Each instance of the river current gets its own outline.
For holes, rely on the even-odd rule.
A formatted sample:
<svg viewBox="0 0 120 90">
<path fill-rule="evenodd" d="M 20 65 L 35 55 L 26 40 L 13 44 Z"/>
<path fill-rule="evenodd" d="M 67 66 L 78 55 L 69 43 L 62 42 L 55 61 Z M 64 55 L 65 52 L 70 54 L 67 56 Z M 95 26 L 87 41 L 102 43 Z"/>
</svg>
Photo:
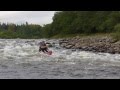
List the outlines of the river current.
<svg viewBox="0 0 120 90">
<path fill-rule="evenodd" d="M 88 52 L 84 51 L 68 49 L 61 48 L 59 45 L 59 41 L 57 40 L 34 39 L 33 39 L 0 39 L 0 79 L 119 79 L 120 77 L 120 56 L 119 54 L 99 53 Z M 43 40 L 44 40 L 47 42 L 52 43 L 53 47 L 48 48 L 53 51 L 53 54 L 51 55 L 47 55 L 38 52 L 39 47 L 38 43 Z"/>
</svg>

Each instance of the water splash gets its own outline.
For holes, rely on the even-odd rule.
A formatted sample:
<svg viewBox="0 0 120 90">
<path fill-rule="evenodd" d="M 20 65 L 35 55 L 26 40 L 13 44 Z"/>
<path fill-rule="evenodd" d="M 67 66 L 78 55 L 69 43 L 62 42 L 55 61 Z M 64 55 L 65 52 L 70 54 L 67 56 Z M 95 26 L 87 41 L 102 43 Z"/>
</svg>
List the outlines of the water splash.
<svg viewBox="0 0 120 90">
<path fill-rule="evenodd" d="M 8 39 L 1 39 L 0 42 L 0 78 L 112 78 L 119 78 L 120 74 L 119 72 L 120 72 L 119 68 L 120 66 L 120 55 L 118 54 L 101 53 L 97 53 L 82 51 L 78 51 L 80 50 L 73 51 L 69 49 L 64 49 L 59 46 L 58 40 L 46 40 L 47 42 L 54 43 L 53 47 L 49 48 L 49 49 L 53 51 L 53 55 L 48 55 L 41 53 L 38 52 L 39 47 L 38 44 L 41 40 L 37 39 L 33 40 L 25 39 Z"/>
<path fill-rule="evenodd" d="M 66 49 L 60 48 L 58 42 L 59 41 L 51 40 L 46 40 L 49 42 L 55 42 L 54 47 L 53 47 L 49 49 L 53 51 L 53 55 L 50 56 L 48 55 L 43 54 L 38 52 L 38 45 L 39 41 L 42 41 L 38 39 L 34 40 L 29 40 L 21 39 L 19 40 L 0 40 L 0 55 L 1 59 L 4 58 L 8 59 L 9 60 L 10 58 L 17 61 L 17 59 L 21 61 L 23 61 L 20 59 L 27 59 L 24 61 L 48 61 L 69 62 L 69 63 L 84 61 L 98 61 L 96 60 L 102 61 L 119 62 L 120 62 L 120 55 L 118 54 L 114 54 L 112 55 L 113 54 L 103 53 L 95 53 L 83 51 L 74 51 Z"/>
</svg>

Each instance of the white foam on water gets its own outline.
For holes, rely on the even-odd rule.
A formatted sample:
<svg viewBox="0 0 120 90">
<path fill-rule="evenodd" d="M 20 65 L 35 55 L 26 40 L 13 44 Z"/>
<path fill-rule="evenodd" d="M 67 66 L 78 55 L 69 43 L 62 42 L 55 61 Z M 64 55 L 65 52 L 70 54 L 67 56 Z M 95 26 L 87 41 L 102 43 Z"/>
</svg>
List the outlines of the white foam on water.
<svg viewBox="0 0 120 90">
<path fill-rule="evenodd" d="M 115 62 L 119 62 L 120 64 L 120 54 L 116 54 L 102 53 L 97 53 L 82 51 L 78 51 L 70 52 L 70 50 L 62 50 L 64 51 L 59 52 L 61 51 L 56 51 L 56 55 L 55 53 L 54 57 L 57 58 L 58 61 L 62 61 L 71 63 L 76 62 L 77 63 L 79 61 L 86 61 L 86 60 L 91 62 L 98 61 L 102 61 Z M 69 52 L 71 53 L 66 53 Z"/>
<path fill-rule="evenodd" d="M 49 49 L 53 51 L 53 54 L 52 55 L 48 55 L 41 53 L 38 52 L 39 46 L 35 43 L 39 43 L 40 40 L 34 40 L 36 41 L 31 40 L 27 43 L 28 42 L 25 42 L 29 40 L 4 40 L 0 40 L 0 44 L 2 44 L 1 47 L 0 51 L 0 55 L 1 59 L 7 58 L 5 59 L 10 59 L 10 58 L 16 61 L 18 60 L 18 62 L 29 61 L 50 61 L 48 62 L 52 61 L 61 62 L 59 61 L 71 64 L 75 64 L 75 62 L 77 63 L 79 61 L 85 61 L 87 60 L 93 62 L 98 60 L 101 61 L 120 62 L 120 54 L 116 54 L 100 53 L 95 53 L 83 51 L 74 51 L 66 49 L 62 49 L 62 48 L 57 49 L 54 47 L 53 47 Z M 54 44 L 58 46 L 56 47 L 59 47 L 58 44 Z M 23 60 L 24 59 L 26 60 Z"/>
</svg>

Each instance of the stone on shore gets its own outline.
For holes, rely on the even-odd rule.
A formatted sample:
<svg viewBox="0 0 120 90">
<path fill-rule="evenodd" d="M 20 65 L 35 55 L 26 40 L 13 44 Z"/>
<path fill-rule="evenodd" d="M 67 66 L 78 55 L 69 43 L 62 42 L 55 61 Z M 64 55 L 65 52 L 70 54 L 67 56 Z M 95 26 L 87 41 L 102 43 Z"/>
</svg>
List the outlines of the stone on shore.
<svg viewBox="0 0 120 90">
<path fill-rule="evenodd" d="M 120 53 L 120 41 L 116 41 L 116 40 L 111 38 L 111 37 L 106 36 L 102 37 L 89 37 L 81 38 L 78 36 L 75 37 L 67 39 L 63 39 L 59 41 L 60 46 L 67 49 L 78 49 L 86 51 L 100 52 L 109 53 L 115 54 L 116 53 Z"/>
</svg>

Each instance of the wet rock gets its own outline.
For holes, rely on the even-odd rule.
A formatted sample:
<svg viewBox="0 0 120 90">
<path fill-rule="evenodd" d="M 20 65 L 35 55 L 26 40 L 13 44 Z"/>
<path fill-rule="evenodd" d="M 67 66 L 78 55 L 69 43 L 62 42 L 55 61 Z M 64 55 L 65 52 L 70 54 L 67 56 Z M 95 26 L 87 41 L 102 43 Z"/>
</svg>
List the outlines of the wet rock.
<svg viewBox="0 0 120 90">
<path fill-rule="evenodd" d="M 55 47 L 56 49 L 60 49 L 60 47 Z"/>
<path fill-rule="evenodd" d="M 52 43 L 46 42 L 46 44 L 50 44 Z"/>
<path fill-rule="evenodd" d="M 59 44 L 68 43 L 68 41 L 60 41 Z"/>
<path fill-rule="evenodd" d="M 54 41 L 52 44 L 55 45 Z"/>
<path fill-rule="evenodd" d="M 92 37 L 88 38 L 90 37 L 86 38 L 88 37 L 82 38 L 81 38 L 78 36 L 75 37 L 70 39 L 66 39 L 60 40 L 60 41 L 59 43 L 61 47 L 68 49 L 78 49 L 88 51 L 99 52 L 112 53 L 112 54 L 116 53 L 120 53 L 120 41 L 115 41 L 117 40 L 110 38 L 112 37 L 106 37 L 108 36 L 99 38 L 97 37 Z"/>
<path fill-rule="evenodd" d="M 67 49 L 73 48 L 71 47 L 74 45 L 69 45 L 65 46 Z"/>
<path fill-rule="evenodd" d="M 31 40 L 29 41 L 25 41 L 25 43 L 28 43 L 35 42 L 35 40 Z"/>
<path fill-rule="evenodd" d="M 72 49 L 72 51 L 76 51 L 76 49 Z"/>
<path fill-rule="evenodd" d="M 45 44 L 49 47 L 53 47 L 54 46 L 50 43 L 48 42 Z"/>
<path fill-rule="evenodd" d="M 53 47 L 53 45 L 49 44 L 50 45 L 46 45 L 49 47 Z"/>
</svg>

